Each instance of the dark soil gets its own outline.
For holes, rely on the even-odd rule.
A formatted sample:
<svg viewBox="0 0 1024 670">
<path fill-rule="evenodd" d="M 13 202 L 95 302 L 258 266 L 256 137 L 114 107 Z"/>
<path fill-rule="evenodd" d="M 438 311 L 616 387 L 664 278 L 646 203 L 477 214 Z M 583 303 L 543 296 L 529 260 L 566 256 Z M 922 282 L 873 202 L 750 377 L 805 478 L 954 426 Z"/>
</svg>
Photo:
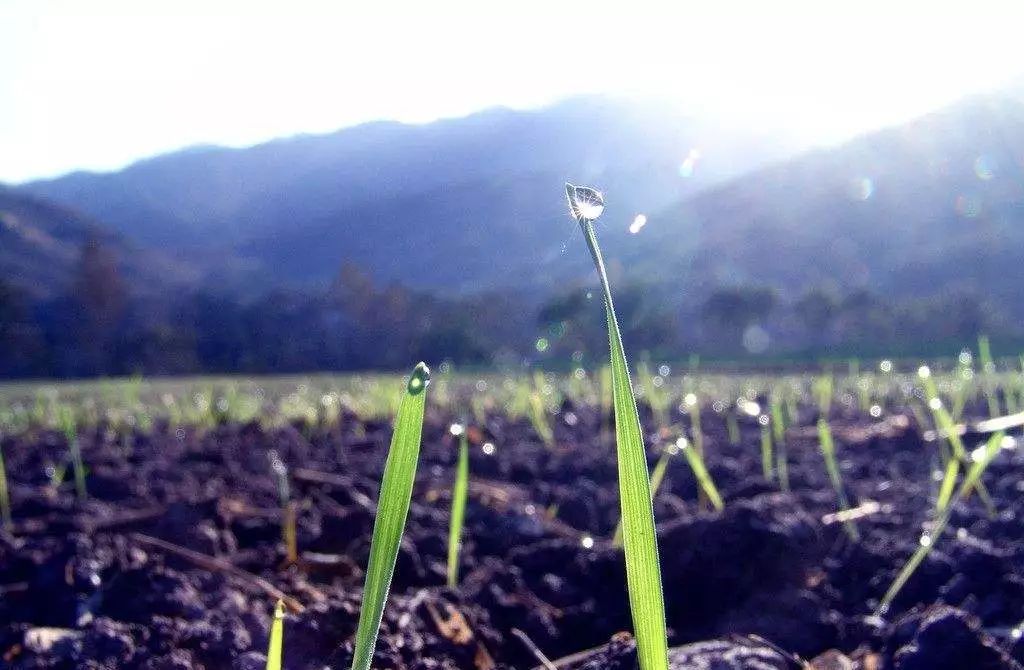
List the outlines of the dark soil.
<svg viewBox="0 0 1024 670">
<path fill-rule="evenodd" d="M 345 415 L 334 427 L 225 425 L 204 432 L 160 426 L 127 439 L 101 427 L 81 436 L 90 497 L 79 504 L 70 481 L 52 489 L 45 468 L 66 458 L 66 441 L 54 432 L 34 431 L 2 441 L 14 502 L 14 531 L 0 536 L 0 668 L 262 669 L 276 589 L 293 599 L 285 630 L 285 669 L 294 670 L 349 667 L 379 480 L 390 435 L 390 425 Z M 723 422 L 708 411 L 704 419 L 708 465 L 727 503 L 723 513 L 702 510 L 685 458 L 674 458 L 655 504 L 674 668 L 799 668 L 800 658 L 819 669 L 916 670 L 1019 668 L 1024 652 L 1011 633 L 1024 617 L 1021 456 L 1006 451 L 985 476 L 999 513 L 991 519 L 975 498 L 957 507 L 947 532 L 902 592 L 884 621 L 870 616 L 879 599 L 915 546 L 934 499 L 934 444 L 923 442 L 912 420 L 898 414 L 878 421 L 850 414 L 831 418 L 852 505 L 876 500 L 882 509 L 858 521 L 862 542 L 851 543 L 840 524 L 822 522 L 837 506 L 808 416 L 789 434 L 791 493 L 761 478 L 758 425 L 744 424 L 742 446 L 729 446 Z M 449 504 L 455 451 L 447 430 L 451 417 L 428 410 L 419 476 L 374 662 L 379 668 L 531 668 L 541 664 L 529 642 L 563 668 L 633 668 L 636 664 L 621 552 L 608 542 L 618 518 L 615 460 L 607 424 L 594 409 L 566 404 L 556 423 L 557 449 L 546 449 L 526 421 L 495 416 L 472 430 L 471 483 L 458 590 L 444 587 Z M 267 463 L 271 448 L 288 464 L 298 508 L 300 563 L 286 566 L 276 486 Z M 652 465 L 661 439 L 653 430 L 649 438 Z M 485 441 L 496 446 L 491 456 L 480 447 Z"/>
</svg>

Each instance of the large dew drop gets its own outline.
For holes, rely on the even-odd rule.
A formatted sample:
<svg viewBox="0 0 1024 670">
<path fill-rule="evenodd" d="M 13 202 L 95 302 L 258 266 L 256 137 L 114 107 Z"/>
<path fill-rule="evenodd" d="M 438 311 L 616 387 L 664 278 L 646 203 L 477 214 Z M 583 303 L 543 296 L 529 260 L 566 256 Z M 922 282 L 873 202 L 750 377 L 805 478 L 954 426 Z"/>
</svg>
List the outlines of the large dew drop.
<svg viewBox="0 0 1024 670">
<path fill-rule="evenodd" d="M 420 362 L 414 369 L 408 384 L 408 393 L 411 395 L 416 395 L 422 392 L 430 382 L 430 371 L 426 363 Z"/>
<path fill-rule="evenodd" d="M 567 183 L 566 189 L 571 211 L 574 217 L 580 221 L 594 221 L 603 213 L 605 206 L 603 195 L 598 191 L 589 187 L 577 186 Z"/>
</svg>

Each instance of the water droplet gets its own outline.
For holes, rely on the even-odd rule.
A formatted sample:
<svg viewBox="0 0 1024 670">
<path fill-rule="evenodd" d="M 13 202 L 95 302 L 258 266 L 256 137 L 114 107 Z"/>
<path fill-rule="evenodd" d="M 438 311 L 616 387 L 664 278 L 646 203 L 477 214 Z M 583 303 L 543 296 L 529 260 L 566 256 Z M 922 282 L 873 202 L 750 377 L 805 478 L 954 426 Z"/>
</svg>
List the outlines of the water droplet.
<svg viewBox="0 0 1024 670">
<path fill-rule="evenodd" d="M 581 545 L 584 549 L 593 549 L 595 542 L 592 536 L 587 535 L 582 536 L 580 541 Z"/>
<path fill-rule="evenodd" d="M 605 206 L 603 195 L 598 191 L 589 187 L 577 186 L 567 183 L 566 190 L 572 215 L 579 221 L 594 221 L 603 213 Z"/>
<path fill-rule="evenodd" d="M 542 337 L 543 338 L 538 338 L 535 344 L 535 347 L 537 351 L 542 353 L 548 349 L 549 343 L 547 339 Z"/>
<path fill-rule="evenodd" d="M 463 425 L 459 423 L 454 423 L 450 425 L 449 430 L 450 434 L 454 436 L 460 436 L 464 433 L 465 429 Z"/>
<path fill-rule="evenodd" d="M 880 371 L 887 373 L 893 371 L 893 364 L 891 360 L 885 359 L 887 360 L 882 360 L 879 364 Z"/>
<path fill-rule="evenodd" d="M 410 395 L 417 395 L 423 391 L 430 384 L 430 371 L 428 367 L 424 362 L 419 362 L 415 368 L 410 378 L 407 389 Z"/>
<path fill-rule="evenodd" d="M 877 418 L 881 416 L 882 412 L 882 408 L 877 404 L 871 406 L 869 412 L 872 417 Z"/>
<path fill-rule="evenodd" d="M 485 455 L 491 456 L 495 453 L 496 449 L 494 443 L 487 442 L 482 445 L 481 449 Z"/>
<path fill-rule="evenodd" d="M 919 378 L 924 379 L 928 379 L 931 375 L 931 371 L 929 367 L 925 365 L 921 365 L 918 369 L 917 373 Z"/>
</svg>

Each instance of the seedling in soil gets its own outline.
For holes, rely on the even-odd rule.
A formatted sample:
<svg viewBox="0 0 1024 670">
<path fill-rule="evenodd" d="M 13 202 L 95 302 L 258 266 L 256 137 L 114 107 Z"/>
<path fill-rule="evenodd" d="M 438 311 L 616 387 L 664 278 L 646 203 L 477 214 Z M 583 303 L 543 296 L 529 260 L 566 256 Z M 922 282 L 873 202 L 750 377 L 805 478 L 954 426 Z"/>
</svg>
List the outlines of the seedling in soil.
<svg viewBox="0 0 1024 670">
<path fill-rule="evenodd" d="M 936 516 L 940 515 L 948 508 L 961 465 L 968 463 L 968 455 L 954 420 L 944 406 L 940 397 L 929 366 L 921 366 L 918 370 L 918 376 L 921 380 L 925 390 L 928 406 L 932 413 L 938 435 L 945 437 L 952 452 L 946 456 L 946 466 L 936 503 Z M 987 509 L 990 516 L 994 516 L 995 508 L 984 484 L 979 484 L 977 491 Z"/>
<path fill-rule="evenodd" d="M 782 401 L 778 393 L 772 393 L 769 403 L 770 407 L 772 436 L 776 450 L 776 464 L 781 490 L 786 491 L 790 490 L 788 470 L 788 460 L 785 436 L 785 423 L 782 408 Z"/>
<path fill-rule="evenodd" d="M 991 348 L 989 339 L 985 334 L 978 337 L 979 357 L 983 378 L 983 388 L 988 406 L 990 417 L 995 418 L 1001 414 L 1000 406 L 998 396 L 994 387 L 994 380 L 993 378 L 996 368 L 991 352 Z"/>
<path fill-rule="evenodd" d="M 282 538 L 286 551 L 286 560 L 289 565 L 298 562 L 296 517 L 296 510 L 290 496 L 290 488 L 288 470 L 276 451 L 272 450 L 268 454 L 272 471 L 275 475 L 282 514 Z"/>
<path fill-rule="evenodd" d="M 455 478 L 452 495 L 452 502 L 448 546 L 448 564 L 447 569 L 448 585 L 453 588 L 457 586 L 458 581 L 459 553 L 468 489 L 468 438 L 465 428 L 462 424 L 451 424 L 450 433 L 459 439 L 459 452 Z"/>
<path fill-rule="evenodd" d="M 3 455 L 2 442 L 2 435 L 0 435 L 0 522 L 5 528 L 10 528 L 13 522 L 11 505 L 9 493 L 8 483 Z"/>
<path fill-rule="evenodd" d="M 72 410 L 67 407 L 62 407 L 60 413 L 60 425 L 68 445 L 72 463 L 76 494 L 79 500 L 83 501 L 87 498 L 86 477 L 84 462 L 81 453 L 76 424 Z"/>
<path fill-rule="evenodd" d="M 284 610 L 284 603 L 280 599 L 275 606 L 274 616 L 271 628 L 267 656 L 266 670 L 282 670 L 283 634 Z"/>
<path fill-rule="evenodd" d="M 740 431 L 737 418 L 735 412 L 731 410 L 727 410 L 726 419 L 726 425 L 729 442 L 731 446 L 739 446 L 741 439 Z"/>
<path fill-rule="evenodd" d="M 540 390 L 536 390 L 529 395 L 529 417 L 534 429 L 546 447 L 550 448 L 554 448 L 554 437 L 553 432 L 548 422 L 547 414 L 541 394 Z"/>
<path fill-rule="evenodd" d="M 390 586 L 409 508 L 419 455 L 426 393 L 430 375 L 428 367 L 422 362 L 415 367 L 400 402 L 395 422 L 395 427 L 383 474 L 372 538 L 363 594 L 363 600 L 357 627 L 352 670 L 369 670 L 386 600 Z"/>
<path fill-rule="evenodd" d="M 947 525 L 954 505 L 948 505 L 933 523 L 930 529 L 921 535 L 918 548 L 903 567 L 882 599 L 876 611 L 876 616 L 885 616 L 897 595 L 930 552 L 935 543 L 941 536 Z M 1008 439 L 1003 432 L 999 432 L 992 435 L 983 447 L 977 451 L 979 457 L 974 460 L 956 496 L 957 501 L 966 501 L 972 488 L 982 486 L 981 477 L 988 466 L 1004 446 L 1004 440 Z"/>
<path fill-rule="evenodd" d="M 665 670 L 668 666 L 666 621 L 650 484 L 642 431 L 604 262 L 596 238 L 592 222 L 604 211 L 604 197 L 592 188 L 574 186 L 566 183 L 566 191 L 571 213 L 582 229 L 603 289 L 610 353 L 620 501 L 628 589 L 640 670 Z"/>
<path fill-rule="evenodd" d="M 762 473 L 766 481 L 774 481 L 773 462 L 773 452 L 772 435 L 769 416 L 765 414 L 761 414 L 758 418 L 758 422 L 760 426 L 760 443 L 762 466 Z"/>
<path fill-rule="evenodd" d="M 828 421 L 824 418 L 819 418 L 817 425 L 820 446 L 825 462 L 827 472 L 833 487 L 837 495 L 840 510 L 850 509 L 850 505 L 844 489 L 836 457 L 834 442 Z M 859 542 L 860 536 L 856 525 L 852 520 L 848 520 L 844 522 L 844 530 L 852 541 Z"/>
<path fill-rule="evenodd" d="M 685 438 L 680 438 L 677 442 L 677 446 L 682 452 L 691 468 L 703 494 L 711 503 L 717 511 L 721 511 L 724 507 L 723 501 L 704 463 L 703 457 L 698 449 L 689 445 Z"/>
<path fill-rule="evenodd" d="M 688 412 L 690 420 L 691 435 L 693 439 L 693 444 L 697 451 L 703 456 L 704 450 L 704 444 L 701 417 L 701 412 L 699 399 L 695 393 L 687 393 L 684 397 L 683 404 Z"/>
<path fill-rule="evenodd" d="M 668 426 L 668 412 L 671 401 L 669 395 L 665 390 L 663 386 L 659 387 L 655 382 L 654 376 L 646 362 L 640 362 L 637 371 L 646 401 L 651 410 L 658 429 Z"/>
</svg>

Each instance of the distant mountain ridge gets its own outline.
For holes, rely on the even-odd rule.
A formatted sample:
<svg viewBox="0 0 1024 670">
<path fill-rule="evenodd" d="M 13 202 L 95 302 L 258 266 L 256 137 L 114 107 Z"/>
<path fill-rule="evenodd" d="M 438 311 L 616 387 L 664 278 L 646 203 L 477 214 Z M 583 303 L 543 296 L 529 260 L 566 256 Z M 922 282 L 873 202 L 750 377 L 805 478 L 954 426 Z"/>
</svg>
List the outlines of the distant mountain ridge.
<svg viewBox="0 0 1024 670">
<path fill-rule="evenodd" d="M 976 96 L 903 125 L 870 133 L 837 147 L 801 153 L 785 142 L 685 117 L 666 109 L 600 98 L 581 98 L 530 113 L 500 109 L 420 126 L 378 122 L 319 136 L 301 136 L 243 149 L 203 147 L 149 159 L 112 174 L 72 174 L 6 191 L 60 203 L 60 211 L 77 210 L 115 232 L 139 255 L 145 250 L 175 265 L 177 273 L 229 293 L 259 292 L 277 286 L 327 285 L 344 261 L 356 265 L 380 282 L 396 282 L 449 295 L 507 288 L 550 296 L 569 282 L 589 279 L 590 265 L 565 210 L 560 184 L 566 179 L 604 188 L 609 206 L 598 225 L 612 268 L 673 291 L 698 295 L 718 285 L 763 283 L 793 296 L 817 285 L 848 291 L 862 287 L 919 297 L 950 286 L 990 293 L 1015 309 L 1024 309 L 1024 97 L 1015 89 L 999 94 Z M 44 263 L 8 255 L 0 270 L 6 275 L 37 272 Z M 646 214 L 649 223 L 634 236 L 627 228 L 638 213 Z"/>
<path fill-rule="evenodd" d="M 140 247 L 81 213 L 20 191 L 0 186 L 0 279 L 13 279 L 33 299 L 50 299 L 67 290 L 84 245 L 90 241 L 96 242 L 111 252 L 119 262 L 120 269 L 136 294 L 148 295 L 177 287 L 194 285 L 199 279 L 199 273 L 187 264 L 177 262 L 155 250 Z"/>
<path fill-rule="evenodd" d="M 562 202 L 561 185 L 565 179 L 598 184 L 612 193 L 606 218 L 612 235 L 622 235 L 636 213 L 655 211 L 710 186 L 796 152 L 798 146 L 772 137 L 685 116 L 666 108 L 601 98 L 578 98 L 538 111 L 488 110 L 468 117 L 415 126 L 379 121 L 330 134 L 282 139 L 246 149 L 199 148 L 144 160 L 114 174 L 79 173 L 20 186 L 24 191 L 79 209 L 141 245 L 157 245 L 164 251 L 193 261 L 206 255 L 230 260 L 242 270 L 222 273 L 220 282 L 271 285 L 330 281 L 343 261 L 353 262 L 381 281 L 399 281 L 439 290 L 476 291 L 502 286 L 537 287 L 587 270 L 584 256 L 561 258 L 562 244 L 571 230 Z M 691 172 L 681 175 L 680 168 L 692 151 Z"/>
</svg>

